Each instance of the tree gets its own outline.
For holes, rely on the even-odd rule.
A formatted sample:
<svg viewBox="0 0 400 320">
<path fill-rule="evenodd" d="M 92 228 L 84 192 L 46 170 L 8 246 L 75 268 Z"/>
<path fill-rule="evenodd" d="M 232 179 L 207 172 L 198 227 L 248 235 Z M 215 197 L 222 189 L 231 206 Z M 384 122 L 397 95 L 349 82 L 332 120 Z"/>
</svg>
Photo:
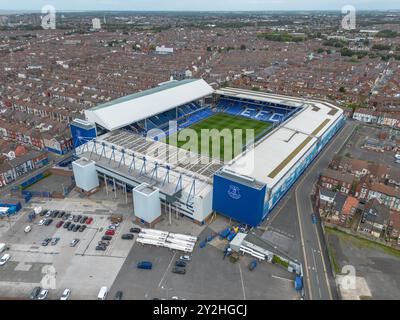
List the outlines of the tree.
<svg viewBox="0 0 400 320">
<path fill-rule="evenodd" d="M 246 50 L 246 45 L 242 44 L 240 47 L 240 50 Z"/>
<path fill-rule="evenodd" d="M 342 85 L 339 89 L 340 94 L 341 93 L 345 93 L 346 91 L 346 90 Z"/>
</svg>

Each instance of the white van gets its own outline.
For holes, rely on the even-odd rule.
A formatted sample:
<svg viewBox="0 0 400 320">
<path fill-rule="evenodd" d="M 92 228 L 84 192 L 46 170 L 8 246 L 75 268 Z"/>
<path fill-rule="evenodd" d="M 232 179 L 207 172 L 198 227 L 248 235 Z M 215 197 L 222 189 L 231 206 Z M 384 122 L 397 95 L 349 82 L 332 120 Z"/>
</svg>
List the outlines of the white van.
<svg viewBox="0 0 400 320">
<path fill-rule="evenodd" d="M 24 231 L 25 233 L 29 233 L 31 230 L 32 229 L 31 226 L 29 226 L 29 225 L 25 227 Z"/>
<path fill-rule="evenodd" d="M 107 296 L 108 292 L 108 290 L 106 286 L 105 286 L 101 287 L 101 288 L 98 294 L 98 300 L 105 300 Z"/>
</svg>

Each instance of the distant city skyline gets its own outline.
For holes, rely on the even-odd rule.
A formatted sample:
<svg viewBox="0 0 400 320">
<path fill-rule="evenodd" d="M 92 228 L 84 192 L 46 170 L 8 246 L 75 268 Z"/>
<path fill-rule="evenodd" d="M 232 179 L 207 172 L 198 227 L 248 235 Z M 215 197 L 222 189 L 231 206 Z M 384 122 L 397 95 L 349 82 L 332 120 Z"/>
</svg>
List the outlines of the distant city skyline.
<svg viewBox="0 0 400 320">
<path fill-rule="evenodd" d="M 59 11 L 84 11 L 101 10 L 154 11 L 252 11 L 315 10 L 339 10 L 346 5 L 351 5 L 360 10 L 395 10 L 400 9 L 400 1 L 396 0 L 383 0 L 379 1 L 375 0 L 326 0 L 322 1 L 314 0 L 213 0 L 194 0 L 190 1 L 186 0 L 37 0 L 18 0 L 14 1 L 4 1 L 0 5 L 0 10 L 19 11 L 40 11 L 43 6 L 48 5 L 52 5 Z"/>
</svg>

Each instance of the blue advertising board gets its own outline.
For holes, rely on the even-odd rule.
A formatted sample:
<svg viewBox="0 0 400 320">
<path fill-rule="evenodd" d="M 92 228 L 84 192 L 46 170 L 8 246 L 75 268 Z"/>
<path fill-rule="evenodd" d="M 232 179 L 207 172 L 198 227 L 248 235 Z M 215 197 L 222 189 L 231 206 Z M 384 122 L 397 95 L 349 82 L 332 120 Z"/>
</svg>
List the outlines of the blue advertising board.
<svg viewBox="0 0 400 320">
<path fill-rule="evenodd" d="M 266 190 L 266 186 L 259 189 L 254 187 L 237 182 L 217 174 L 214 175 L 213 200 L 213 209 L 220 214 L 224 215 L 242 223 L 252 226 L 257 226 L 262 221 L 263 217 L 264 199 Z"/>
<path fill-rule="evenodd" d="M 76 148 L 83 144 L 96 138 L 96 128 L 93 126 L 85 128 L 82 126 L 77 125 L 73 123 L 70 124 L 70 129 L 73 142 L 74 148 Z"/>
</svg>

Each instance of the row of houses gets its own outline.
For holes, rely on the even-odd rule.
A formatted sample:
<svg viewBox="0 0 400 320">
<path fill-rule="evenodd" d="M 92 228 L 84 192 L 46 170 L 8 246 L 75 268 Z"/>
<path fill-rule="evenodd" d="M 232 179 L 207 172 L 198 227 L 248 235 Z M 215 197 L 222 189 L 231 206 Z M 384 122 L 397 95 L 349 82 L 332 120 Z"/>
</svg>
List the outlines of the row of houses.
<svg viewBox="0 0 400 320">
<path fill-rule="evenodd" d="M 360 108 L 355 110 L 352 117 L 356 120 L 367 123 L 371 123 L 386 126 L 393 128 L 400 129 L 400 114 L 397 112 L 391 112 L 377 111 L 365 108 Z"/>
<path fill-rule="evenodd" d="M 2 153 L 0 156 L 0 188 L 5 186 L 16 180 L 20 177 L 34 170 L 41 168 L 49 163 L 48 153 L 46 152 L 30 149 L 24 146 L 11 142 L 1 141 L 0 146 Z"/>
</svg>

